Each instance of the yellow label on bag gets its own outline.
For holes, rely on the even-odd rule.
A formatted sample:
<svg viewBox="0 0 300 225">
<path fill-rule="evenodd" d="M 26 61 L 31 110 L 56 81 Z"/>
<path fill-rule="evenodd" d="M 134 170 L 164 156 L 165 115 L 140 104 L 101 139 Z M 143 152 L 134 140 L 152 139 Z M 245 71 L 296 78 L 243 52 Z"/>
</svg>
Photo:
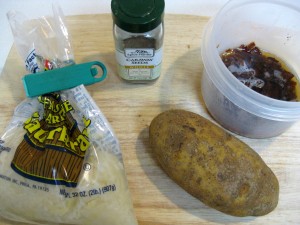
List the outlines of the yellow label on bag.
<svg viewBox="0 0 300 225">
<path fill-rule="evenodd" d="M 27 178 L 45 183 L 56 184 L 62 184 L 73 187 L 77 185 L 78 180 L 81 170 L 85 154 L 90 145 L 87 135 L 87 128 L 92 122 L 88 119 L 83 118 L 83 122 L 85 126 L 82 132 L 79 130 L 77 122 L 72 116 L 70 112 L 74 110 L 69 101 L 62 101 L 59 95 L 54 94 L 39 97 L 39 102 L 44 106 L 44 116 L 40 119 L 39 113 L 35 112 L 24 124 L 24 128 L 26 132 L 24 139 L 17 148 L 14 158 L 11 164 L 12 168 L 18 173 Z"/>
</svg>

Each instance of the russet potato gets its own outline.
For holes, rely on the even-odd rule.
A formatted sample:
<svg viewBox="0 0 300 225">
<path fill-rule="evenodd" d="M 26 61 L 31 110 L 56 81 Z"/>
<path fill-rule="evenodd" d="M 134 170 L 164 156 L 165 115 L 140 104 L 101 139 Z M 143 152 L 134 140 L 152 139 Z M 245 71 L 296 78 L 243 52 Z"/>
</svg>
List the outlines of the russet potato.
<svg viewBox="0 0 300 225">
<path fill-rule="evenodd" d="M 203 202 L 205 204 L 224 213 L 236 216 L 261 216 L 269 213 L 277 206 L 279 191 L 279 184 L 275 175 L 258 154 L 246 144 L 213 123 L 197 114 L 182 110 L 172 110 L 161 113 L 153 119 L 150 125 L 149 132 L 150 143 L 154 154 L 163 170 L 180 186 L 186 191 Z"/>
</svg>

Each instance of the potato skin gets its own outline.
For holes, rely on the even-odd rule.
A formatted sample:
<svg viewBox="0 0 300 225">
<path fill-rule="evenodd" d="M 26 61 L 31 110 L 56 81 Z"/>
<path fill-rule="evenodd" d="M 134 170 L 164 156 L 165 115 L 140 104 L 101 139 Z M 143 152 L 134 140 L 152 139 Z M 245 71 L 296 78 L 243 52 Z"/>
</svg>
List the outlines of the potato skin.
<svg viewBox="0 0 300 225">
<path fill-rule="evenodd" d="M 261 216 L 270 212 L 276 208 L 278 202 L 279 190 L 279 184 L 275 175 L 258 154 L 247 145 L 215 124 L 197 114 L 182 110 L 172 110 L 161 113 L 153 119 L 150 125 L 149 132 L 150 144 L 153 152 L 163 170 L 180 186 L 189 193 L 207 205 L 224 213 L 235 216 Z"/>
</svg>

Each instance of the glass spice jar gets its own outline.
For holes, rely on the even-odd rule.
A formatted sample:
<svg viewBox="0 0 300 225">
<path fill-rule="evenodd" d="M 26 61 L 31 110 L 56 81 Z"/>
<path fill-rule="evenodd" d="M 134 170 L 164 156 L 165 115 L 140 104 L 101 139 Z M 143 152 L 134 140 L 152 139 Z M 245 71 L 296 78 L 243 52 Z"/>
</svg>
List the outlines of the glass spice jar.
<svg viewBox="0 0 300 225">
<path fill-rule="evenodd" d="M 118 66 L 118 73 L 120 77 L 127 81 L 135 83 L 147 83 L 155 80 L 161 75 L 161 68 L 163 48 L 164 26 L 163 21 L 165 4 L 163 0 L 112 0 L 111 5 L 113 21 L 113 33 L 115 44 L 116 54 L 116 58 Z"/>
</svg>

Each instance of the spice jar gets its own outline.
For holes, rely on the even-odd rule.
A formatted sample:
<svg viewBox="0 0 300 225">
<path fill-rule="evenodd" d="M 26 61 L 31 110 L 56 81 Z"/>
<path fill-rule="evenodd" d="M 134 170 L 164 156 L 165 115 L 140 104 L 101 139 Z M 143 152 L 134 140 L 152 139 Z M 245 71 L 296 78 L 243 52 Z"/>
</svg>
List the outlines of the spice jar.
<svg viewBox="0 0 300 225">
<path fill-rule="evenodd" d="M 135 83 L 144 83 L 154 81 L 160 76 L 161 72 L 162 54 L 164 30 L 163 20 L 165 3 L 164 0 L 125 0 L 112 0 L 111 5 L 113 21 L 113 33 L 115 42 L 116 54 L 116 58 L 118 66 L 118 73 L 120 77 L 127 81 Z"/>
</svg>

